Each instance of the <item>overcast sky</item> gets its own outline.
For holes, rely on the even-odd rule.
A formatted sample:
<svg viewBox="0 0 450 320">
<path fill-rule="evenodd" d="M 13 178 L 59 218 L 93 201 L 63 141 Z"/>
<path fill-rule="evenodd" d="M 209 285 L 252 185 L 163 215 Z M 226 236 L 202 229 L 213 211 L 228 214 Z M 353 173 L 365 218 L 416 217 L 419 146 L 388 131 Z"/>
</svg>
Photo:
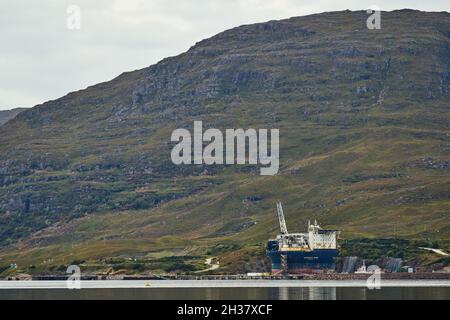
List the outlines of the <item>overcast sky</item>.
<svg viewBox="0 0 450 320">
<path fill-rule="evenodd" d="M 185 51 L 196 42 L 230 28 L 244 24 L 344 9 L 359 10 L 375 5 L 386 11 L 404 8 L 410 8 L 431 11 L 450 11 L 450 0 L 370 1 L 286 0 L 144 0 L 18 0 L 12 1 L 0 0 L 0 110 L 23 106 L 32 106 L 103 81 L 109 80 L 123 72 L 142 68 L 153 64 L 165 57 L 175 55 Z M 76 4 L 81 10 L 81 29 L 71 31 L 67 26 L 67 7 Z"/>
</svg>

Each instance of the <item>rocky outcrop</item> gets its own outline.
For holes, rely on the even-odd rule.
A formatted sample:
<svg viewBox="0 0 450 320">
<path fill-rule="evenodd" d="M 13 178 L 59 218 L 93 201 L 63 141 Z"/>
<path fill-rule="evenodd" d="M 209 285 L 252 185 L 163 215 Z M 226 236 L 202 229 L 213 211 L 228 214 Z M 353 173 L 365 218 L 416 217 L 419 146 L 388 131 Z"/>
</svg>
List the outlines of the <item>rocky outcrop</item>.
<svg viewBox="0 0 450 320">
<path fill-rule="evenodd" d="M 0 110 L 0 126 L 12 119 L 18 114 L 23 111 L 27 109 L 25 108 L 13 108 L 15 109 L 7 110 Z"/>
</svg>

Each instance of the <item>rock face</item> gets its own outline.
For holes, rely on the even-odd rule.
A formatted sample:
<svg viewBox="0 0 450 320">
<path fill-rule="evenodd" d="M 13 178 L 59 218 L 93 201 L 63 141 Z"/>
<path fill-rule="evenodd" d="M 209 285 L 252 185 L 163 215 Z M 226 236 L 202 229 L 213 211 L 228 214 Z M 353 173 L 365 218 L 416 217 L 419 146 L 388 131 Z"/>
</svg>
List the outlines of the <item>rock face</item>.
<svg viewBox="0 0 450 320">
<path fill-rule="evenodd" d="M 185 53 L 141 70 L 125 73 L 110 82 L 102 83 L 26 110 L 0 128 L 0 244 L 9 244 L 36 236 L 35 232 L 77 220 L 92 219 L 110 213 L 155 212 L 155 220 L 144 220 L 132 226 L 124 226 L 122 238 L 157 237 L 172 235 L 191 238 L 234 234 L 236 241 L 258 241 L 266 238 L 278 228 L 272 208 L 276 198 L 284 200 L 289 224 L 300 229 L 307 218 L 319 217 L 323 223 L 348 230 L 349 234 L 450 236 L 450 172 L 448 168 L 450 157 L 450 13 L 428 13 L 406 10 L 382 13 L 382 30 L 367 30 L 365 12 L 334 12 L 238 27 L 198 43 Z M 170 133 L 176 128 L 191 128 L 194 120 L 202 120 L 205 126 L 219 128 L 280 128 L 281 170 L 279 176 L 262 179 L 252 166 L 174 166 L 170 160 Z M 242 201 L 257 194 L 258 200 Z M 392 227 L 391 220 L 399 221 L 396 229 Z M 420 220 L 430 228 L 418 227 Z M 97 223 L 98 233 L 105 226 Z M 256 227 L 254 221 L 264 222 Z"/>
<path fill-rule="evenodd" d="M 7 110 L 0 110 L 0 126 L 12 119 L 18 114 L 23 111 L 27 109 L 25 108 L 13 108 L 15 109 Z"/>
</svg>

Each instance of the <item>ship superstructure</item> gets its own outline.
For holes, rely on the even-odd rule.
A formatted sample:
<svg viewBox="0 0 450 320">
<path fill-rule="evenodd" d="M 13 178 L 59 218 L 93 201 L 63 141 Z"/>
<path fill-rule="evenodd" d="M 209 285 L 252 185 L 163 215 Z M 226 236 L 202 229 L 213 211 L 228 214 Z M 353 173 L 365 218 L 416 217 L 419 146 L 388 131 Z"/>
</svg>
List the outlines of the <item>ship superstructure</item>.
<svg viewBox="0 0 450 320">
<path fill-rule="evenodd" d="M 313 225 L 308 221 L 308 226 L 307 233 L 288 233 L 283 211 L 282 205 L 279 201 L 277 204 L 277 214 L 280 225 L 281 233 L 274 239 L 269 240 L 267 247 L 268 255 L 272 262 L 272 273 L 292 273 L 315 272 L 324 272 L 334 270 L 334 258 L 339 255 L 337 239 L 339 234 L 339 230 L 322 229 L 315 220 Z"/>
</svg>

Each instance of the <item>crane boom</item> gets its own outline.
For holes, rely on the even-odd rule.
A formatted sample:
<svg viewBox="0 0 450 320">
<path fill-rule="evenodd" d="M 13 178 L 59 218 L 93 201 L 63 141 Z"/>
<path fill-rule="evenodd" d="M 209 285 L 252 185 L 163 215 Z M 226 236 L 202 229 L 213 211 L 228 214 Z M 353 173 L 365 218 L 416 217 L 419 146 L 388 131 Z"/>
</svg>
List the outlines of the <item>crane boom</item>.
<svg viewBox="0 0 450 320">
<path fill-rule="evenodd" d="M 281 202 L 277 202 L 277 214 L 279 221 L 281 232 L 282 235 L 287 235 L 288 233 L 288 232 L 285 220 L 282 206 Z"/>
</svg>

